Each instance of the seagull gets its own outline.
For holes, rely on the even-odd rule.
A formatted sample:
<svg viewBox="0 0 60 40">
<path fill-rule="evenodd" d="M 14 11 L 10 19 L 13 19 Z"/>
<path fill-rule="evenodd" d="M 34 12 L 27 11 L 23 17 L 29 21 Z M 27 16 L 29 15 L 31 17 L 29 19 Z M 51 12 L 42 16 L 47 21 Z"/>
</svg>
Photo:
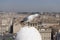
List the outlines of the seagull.
<svg viewBox="0 0 60 40">
<path fill-rule="evenodd" d="M 21 22 L 21 23 L 26 22 L 30 22 L 37 17 L 39 17 L 39 14 L 33 14 L 35 15 L 31 15 L 29 16 L 24 18 Z"/>
</svg>

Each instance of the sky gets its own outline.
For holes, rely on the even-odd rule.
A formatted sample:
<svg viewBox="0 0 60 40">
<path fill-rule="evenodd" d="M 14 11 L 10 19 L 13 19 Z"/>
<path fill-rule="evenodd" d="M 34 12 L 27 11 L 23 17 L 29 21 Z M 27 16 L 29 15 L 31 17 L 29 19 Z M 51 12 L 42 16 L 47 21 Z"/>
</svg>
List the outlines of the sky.
<svg viewBox="0 0 60 40">
<path fill-rule="evenodd" d="M 60 12 L 60 0 L 0 0 L 0 11 L 10 11 L 23 12 Z"/>
</svg>

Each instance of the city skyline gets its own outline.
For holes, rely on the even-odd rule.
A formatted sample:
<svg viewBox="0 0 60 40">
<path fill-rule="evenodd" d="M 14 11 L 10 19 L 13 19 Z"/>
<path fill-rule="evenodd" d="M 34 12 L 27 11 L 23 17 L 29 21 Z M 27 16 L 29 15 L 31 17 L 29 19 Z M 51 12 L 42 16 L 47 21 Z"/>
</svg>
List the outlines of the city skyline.
<svg viewBox="0 0 60 40">
<path fill-rule="evenodd" d="M 14 11 L 19 12 L 17 11 L 22 12 L 38 12 L 36 11 L 41 12 L 60 12 L 60 0 L 0 0 L 0 11 Z"/>
</svg>

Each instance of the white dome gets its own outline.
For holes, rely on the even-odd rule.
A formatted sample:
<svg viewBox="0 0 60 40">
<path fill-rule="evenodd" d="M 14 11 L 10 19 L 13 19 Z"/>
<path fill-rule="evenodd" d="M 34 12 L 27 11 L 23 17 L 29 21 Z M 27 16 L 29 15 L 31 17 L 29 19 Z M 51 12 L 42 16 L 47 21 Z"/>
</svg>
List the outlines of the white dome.
<svg viewBox="0 0 60 40">
<path fill-rule="evenodd" d="M 33 27 L 30 27 L 26 26 L 22 28 L 21 28 L 17 34 L 16 39 L 14 40 L 41 40 L 41 36 L 37 29 Z"/>
</svg>

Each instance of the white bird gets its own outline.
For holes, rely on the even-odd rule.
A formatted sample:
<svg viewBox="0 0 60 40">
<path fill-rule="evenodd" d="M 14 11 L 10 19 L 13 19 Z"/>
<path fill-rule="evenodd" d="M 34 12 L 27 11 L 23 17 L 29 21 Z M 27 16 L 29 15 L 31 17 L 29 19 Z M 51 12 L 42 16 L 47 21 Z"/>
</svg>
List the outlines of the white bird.
<svg viewBox="0 0 60 40">
<path fill-rule="evenodd" d="M 14 40 L 42 40 L 41 35 L 36 28 L 32 27 L 24 26 L 26 27 L 21 28 L 17 34 L 16 39 Z"/>
<path fill-rule="evenodd" d="M 33 14 L 35 15 L 31 15 L 29 16 L 24 18 L 21 22 L 31 22 L 34 18 L 39 17 L 39 14 Z"/>
</svg>

